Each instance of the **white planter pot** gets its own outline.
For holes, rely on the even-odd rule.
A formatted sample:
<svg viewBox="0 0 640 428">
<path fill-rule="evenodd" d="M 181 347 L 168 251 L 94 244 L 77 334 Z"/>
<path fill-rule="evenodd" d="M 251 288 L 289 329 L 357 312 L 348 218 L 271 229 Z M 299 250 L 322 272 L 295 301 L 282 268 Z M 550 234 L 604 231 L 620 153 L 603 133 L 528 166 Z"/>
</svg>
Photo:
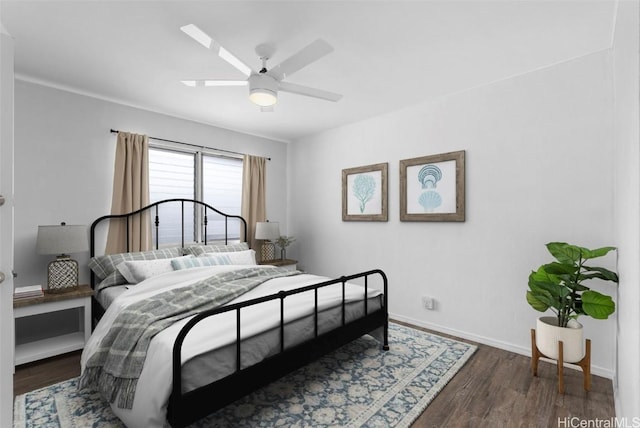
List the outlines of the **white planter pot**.
<svg viewBox="0 0 640 428">
<path fill-rule="evenodd" d="M 584 356 L 584 348 L 583 329 L 581 324 L 573 319 L 569 321 L 567 327 L 557 327 L 558 321 L 556 317 L 541 317 L 537 319 L 536 330 L 536 344 L 540 352 L 546 356 L 553 359 L 558 359 L 558 342 L 563 341 L 563 361 L 570 363 L 579 362 Z"/>
</svg>

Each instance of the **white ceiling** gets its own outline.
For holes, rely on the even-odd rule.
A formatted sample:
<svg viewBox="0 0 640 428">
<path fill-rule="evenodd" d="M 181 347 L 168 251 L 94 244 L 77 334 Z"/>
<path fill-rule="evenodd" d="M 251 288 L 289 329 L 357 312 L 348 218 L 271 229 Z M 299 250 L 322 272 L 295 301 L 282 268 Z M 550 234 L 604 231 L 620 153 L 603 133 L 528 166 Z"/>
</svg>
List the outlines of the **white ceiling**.
<svg viewBox="0 0 640 428">
<path fill-rule="evenodd" d="M 616 1 L 550 0 L 524 1 L 252 1 L 0 1 L 0 21 L 15 40 L 15 65 L 18 78 L 44 83 L 159 112 L 256 135 L 287 141 L 407 106 L 428 99 L 478 86 L 611 47 Z M 274 113 L 263 113 L 248 100 L 247 87 L 189 88 L 179 82 L 185 79 L 242 79 L 241 73 L 178 30 L 184 24 L 195 23 L 255 70 L 261 65 L 253 50 L 258 43 L 271 42 L 278 48 L 269 65 L 274 66 L 317 38 L 326 39 L 336 50 L 290 77 L 287 81 L 343 94 L 343 99 L 336 103 L 281 92 Z"/>
</svg>

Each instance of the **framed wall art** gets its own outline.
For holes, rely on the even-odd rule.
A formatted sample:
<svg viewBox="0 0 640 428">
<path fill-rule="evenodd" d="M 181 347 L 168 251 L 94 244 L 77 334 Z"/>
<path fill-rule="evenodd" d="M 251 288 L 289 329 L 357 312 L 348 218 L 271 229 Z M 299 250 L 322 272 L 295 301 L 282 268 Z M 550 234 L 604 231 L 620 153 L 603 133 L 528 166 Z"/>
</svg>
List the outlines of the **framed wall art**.
<svg viewBox="0 0 640 428">
<path fill-rule="evenodd" d="M 465 151 L 460 151 L 402 160 L 400 162 L 400 221 L 448 221 L 461 222 L 465 221 Z"/>
<path fill-rule="evenodd" d="M 387 202 L 387 193 L 388 163 L 380 163 L 378 164 L 346 169 L 342 169 L 342 221 L 388 221 Z"/>
</svg>

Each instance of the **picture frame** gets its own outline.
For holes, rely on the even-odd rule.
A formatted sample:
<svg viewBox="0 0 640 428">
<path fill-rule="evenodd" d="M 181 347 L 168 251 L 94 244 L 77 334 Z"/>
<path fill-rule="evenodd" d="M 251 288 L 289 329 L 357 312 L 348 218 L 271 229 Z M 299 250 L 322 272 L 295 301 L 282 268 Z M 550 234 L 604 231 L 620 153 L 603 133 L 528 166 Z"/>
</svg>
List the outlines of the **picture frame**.
<svg viewBox="0 0 640 428">
<path fill-rule="evenodd" d="M 418 221 L 465 222 L 465 150 L 440 154 L 402 160 L 400 162 L 400 221 Z"/>
<path fill-rule="evenodd" d="M 342 221 L 388 221 L 388 203 L 387 198 L 388 184 L 388 163 L 380 163 L 371 165 L 345 169 L 342 170 Z"/>
</svg>

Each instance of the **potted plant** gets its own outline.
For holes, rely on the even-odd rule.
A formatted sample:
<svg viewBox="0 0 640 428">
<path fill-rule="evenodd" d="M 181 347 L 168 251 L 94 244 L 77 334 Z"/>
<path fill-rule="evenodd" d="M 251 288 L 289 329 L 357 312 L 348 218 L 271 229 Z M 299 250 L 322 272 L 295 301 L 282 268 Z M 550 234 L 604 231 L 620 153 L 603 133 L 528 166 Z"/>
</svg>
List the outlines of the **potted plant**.
<svg viewBox="0 0 640 428">
<path fill-rule="evenodd" d="M 541 317 L 537 320 L 536 331 L 536 344 L 540 352 L 549 358 L 558 359 L 558 341 L 563 340 L 564 362 L 579 362 L 584 357 L 582 325 L 575 320 L 582 315 L 590 316 L 595 319 L 607 319 L 615 310 L 615 304 L 611 297 L 591 289 L 585 285 L 586 280 L 597 279 L 619 283 L 617 274 L 605 268 L 588 265 L 592 259 L 603 257 L 616 247 L 604 247 L 592 250 L 562 242 L 552 242 L 545 245 L 556 261 L 541 266 L 530 274 L 528 282 L 529 289 L 526 295 L 527 302 L 536 310 L 544 312 L 551 308 L 557 317 Z"/>
<path fill-rule="evenodd" d="M 293 236 L 280 236 L 273 242 L 280 248 L 281 252 L 281 258 L 282 260 L 286 259 L 286 247 L 290 245 L 290 244 L 296 240 Z"/>
</svg>

